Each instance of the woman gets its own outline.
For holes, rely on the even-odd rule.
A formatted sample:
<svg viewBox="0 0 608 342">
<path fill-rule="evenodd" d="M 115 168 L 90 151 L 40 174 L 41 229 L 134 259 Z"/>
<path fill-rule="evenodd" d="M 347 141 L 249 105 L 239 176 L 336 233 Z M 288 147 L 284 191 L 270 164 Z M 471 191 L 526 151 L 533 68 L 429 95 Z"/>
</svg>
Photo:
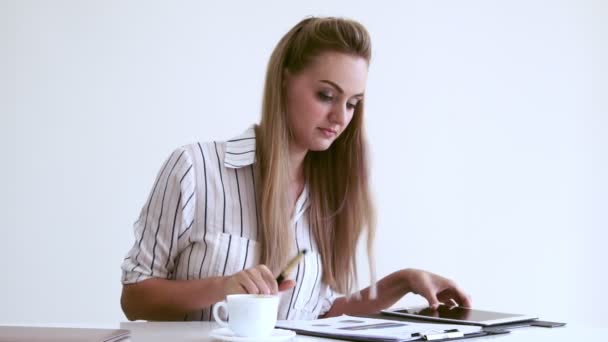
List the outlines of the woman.
<svg viewBox="0 0 608 342">
<path fill-rule="evenodd" d="M 281 39 L 271 56 L 267 71 L 260 124 L 225 142 L 197 143 L 179 148 L 168 158 L 158 175 L 152 191 L 134 227 L 136 242 L 122 265 L 123 279 L 122 307 L 128 319 L 165 320 L 211 320 L 211 306 L 233 293 L 279 293 L 281 297 L 278 319 L 311 319 L 346 314 L 372 313 L 388 307 L 410 291 L 424 296 L 432 306 L 452 300 L 470 307 L 469 297 L 450 280 L 421 270 L 406 269 L 395 272 L 375 283 L 371 248 L 375 230 L 375 217 L 370 193 L 366 147 L 363 129 L 364 95 L 371 50 L 369 35 L 364 27 L 355 21 L 336 18 L 307 18 L 296 25 Z M 356 287 L 355 248 L 361 234 L 366 234 L 372 283 L 378 287 L 364 289 L 355 297 L 350 296 Z M 309 251 L 295 272 L 294 278 L 277 284 L 275 278 L 287 261 L 303 248 Z M 337 298 L 335 292 L 347 295 Z"/>
</svg>

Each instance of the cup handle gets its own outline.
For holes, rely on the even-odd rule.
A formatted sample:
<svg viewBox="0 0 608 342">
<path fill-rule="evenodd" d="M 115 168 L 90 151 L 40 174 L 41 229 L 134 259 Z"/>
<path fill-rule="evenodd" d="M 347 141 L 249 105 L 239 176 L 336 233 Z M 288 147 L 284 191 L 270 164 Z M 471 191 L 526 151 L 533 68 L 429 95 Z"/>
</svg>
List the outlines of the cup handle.
<svg viewBox="0 0 608 342">
<path fill-rule="evenodd" d="M 215 304 L 212 311 L 214 320 L 221 326 L 226 327 L 228 327 L 228 322 L 223 320 L 219 317 L 219 308 L 224 308 L 226 312 L 227 310 L 227 305 L 225 301 L 222 301 Z"/>
</svg>

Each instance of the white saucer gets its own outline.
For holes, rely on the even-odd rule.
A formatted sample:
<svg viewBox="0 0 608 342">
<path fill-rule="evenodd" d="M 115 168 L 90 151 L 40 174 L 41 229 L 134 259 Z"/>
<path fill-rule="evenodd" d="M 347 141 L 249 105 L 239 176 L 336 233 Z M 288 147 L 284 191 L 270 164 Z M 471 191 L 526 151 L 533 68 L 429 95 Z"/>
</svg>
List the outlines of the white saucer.
<svg viewBox="0 0 608 342">
<path fill-rule="evenodd" d="M 219 328 L 211 331 L 210 337 L 224 341 L 245 341 L 249 342 L 258 341 L 284 341 L 288 340 L 292 338 L 296 335 L 294 331 L 282 329 L 275 328 L 269 336 L 259 338 L 255 337 L 244 337 L 235 335 L 229 328 Z"/>
</svg>

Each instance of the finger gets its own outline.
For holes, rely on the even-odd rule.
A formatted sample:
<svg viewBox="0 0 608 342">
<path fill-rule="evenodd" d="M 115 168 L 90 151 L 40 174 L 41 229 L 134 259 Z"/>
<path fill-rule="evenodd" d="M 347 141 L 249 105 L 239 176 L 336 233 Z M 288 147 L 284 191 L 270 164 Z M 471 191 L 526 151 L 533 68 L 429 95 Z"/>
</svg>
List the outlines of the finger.
<svg viewBox="0 0 608 342">
<path fill-rule="evenodd" d="M 471 307 L 472 304 L 470 298 L 460 287 L 456 286 L 454 286 L 454 294 L 453 299 L 461 306 L 467 307 Z"/>
<path fill-rule="evenodd" d="M 280 292 L 288 290 L 294 287 L 295 287 L 296 283 L 295 281 L 291 279 L 286 279 L 288 280 L 285 280 L 279 284 L 278 289 Z"/>
<path fill-rule="evenodd" d="M 463 292 L 459 294 L 460 298 L 460 305 L 465 307 L 470 308 L 472 307 L 472 301 L 471 297 L 467 294 Z"/>
<path fill-rule="evenodd" d="M 271 293 L 269 288 L 266 282 L 261 274 L 259 269 L 255 268 L 248 270 L 248 273 L 253 281 L 254 281 L 260 292 L 258 293 L 262 294 L 266 294 L 267 295 Z"/>
<path fill-rule="evenodd" d="M 229 288 L 228 288 L 226 294 L 225 292 L 224 300 L 227 295 L 238 294 L 247 294 L 249 293 L 247 289 L 242 285 L 239 283 L 236 284 L 236 285 Z"/>
<path fill-rule="evenodd" d="M 456 302 L 457 305 L 459 303 L 455 301 L 452 299 L 456 296 L 455 295 L 452 290 L 446 290 L 441 292 L 437 295 L 438 301 L 447 305 L 453 305 L 452 301 Z"/>
<path fill-rule="evenodd" d="M 275 294 L 278 293 L 278 285 L 276 279 L 272 273 L 268 268 L 268 267 L 264 265 L 260 265 L 259 270 L 261 275 L 264 279 L 269 289 L 271 294 Z"/>
<path fill-rule="evenodd" d="M 429 305 L 432 309 L 437 309 L 440 304 L 440 302 L 434 292 L 425 292 L 425 293 L 421 295 L 428 301 Z"/>
<path fill-rule="evenodd" d="M 259 290 L 256 284 L 250 277 L 248 273 L 249 272 L 241 272 L 241 273 L 238 278 L 238 281 L 241 286 L 245 289 L 246 293 L 251 294 L 259 294 Z"/>
<path fill-rule="evenodd" d="M 439 300 L 445 303 L 449 303 L 451 301 L 455 302 L 458 306 L 471 307 L 472 302 L 469 296 L 463 291 L 459 287 L 455 287 L 442 291 L 438 296 Z"/>
</svg>

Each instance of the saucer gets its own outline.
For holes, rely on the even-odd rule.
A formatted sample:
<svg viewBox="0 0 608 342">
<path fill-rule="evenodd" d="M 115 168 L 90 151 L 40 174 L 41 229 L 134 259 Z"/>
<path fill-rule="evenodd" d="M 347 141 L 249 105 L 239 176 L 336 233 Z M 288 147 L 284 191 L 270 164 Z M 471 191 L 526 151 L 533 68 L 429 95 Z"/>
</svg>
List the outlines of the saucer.
<svg viewBox="0 0 608 342">
<path fill-rule="evenodd" d="M 218 339 L 224 341 L 244 341 L 248 342 L 259 341 L 287 341 L 297 335 L 294 331 L 282 329 L 275 328 L 269 336 L 261 337 L 244 337 L 235 335 L 229 328 L 219 328 L 211 331 L 209 336 L 213 338 Z"/>
</svg>

